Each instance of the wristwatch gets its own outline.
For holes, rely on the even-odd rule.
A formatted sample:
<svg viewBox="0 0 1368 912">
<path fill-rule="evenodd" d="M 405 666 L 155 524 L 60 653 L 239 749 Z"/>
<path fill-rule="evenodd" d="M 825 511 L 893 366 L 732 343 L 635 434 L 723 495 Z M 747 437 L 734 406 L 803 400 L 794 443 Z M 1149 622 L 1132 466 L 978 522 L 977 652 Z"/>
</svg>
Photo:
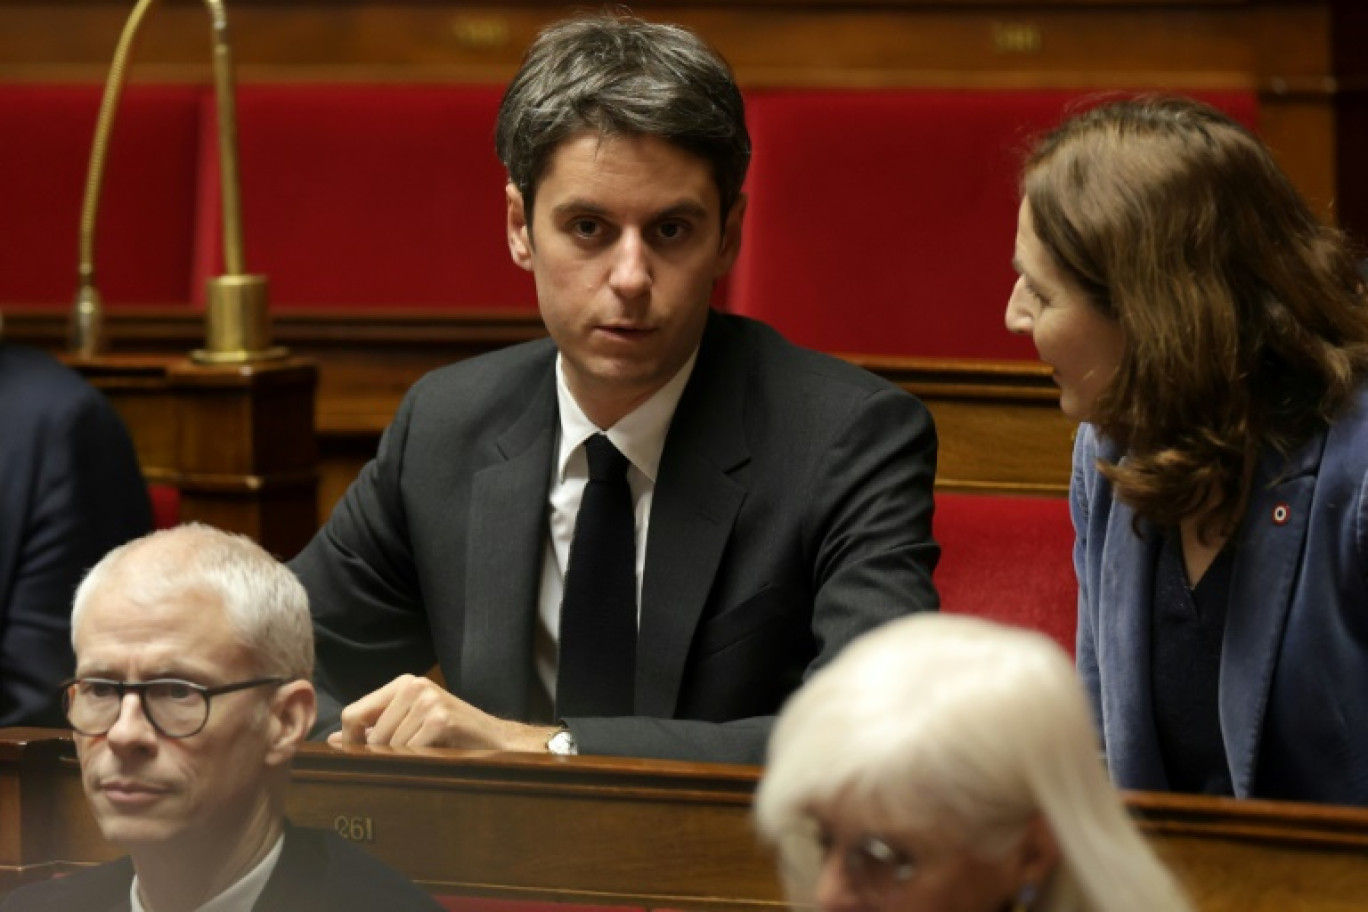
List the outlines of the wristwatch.
<svg viewBox="0 0 1368 912">
<path fill-rule="evenodd" d="M 578 749 L 576 741 L 571 731 L 567 728 L 561 728 L 546 741 L 546 748 L 550 753 L 560 756 L 578 756 Z"/>
</svg>

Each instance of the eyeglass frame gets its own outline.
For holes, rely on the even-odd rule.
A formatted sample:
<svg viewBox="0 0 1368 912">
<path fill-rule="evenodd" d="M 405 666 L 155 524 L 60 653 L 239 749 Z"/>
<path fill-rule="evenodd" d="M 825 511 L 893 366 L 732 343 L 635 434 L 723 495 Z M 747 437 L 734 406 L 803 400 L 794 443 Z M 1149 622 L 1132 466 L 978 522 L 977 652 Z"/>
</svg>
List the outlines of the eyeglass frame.
<svg viewBox="0 0 1368 912">
<path fill-rule="evenodd" d="M 145 681 L 122 681 L 97 677 L 74 677 L 64 682 L 60 687 L 65 718 L 75 732 L 87 737 L 100 737 L 108 734 L 118 722 L 121 715 L 124 698 L 131 692 L 138 694 L 141 712 L 152 727 L 163 737 L 176 740 L 192 737 L 202 732 L 210 719 L 213 697 L 268 685 L 282 685 L 298 679 L 278 676 L 267 676 L 211 687 L 178 678 L 158 678 Z M 204 701 L 204 716 L 198 727 L 186 734 L 172 734 L 164 730 L 148 707 L 147 690 L 154 686 L 167 684 L 184 686 L 198 693 Z M 102 731 L 90 731 L 79 729 L 71 719 L 72 689 L 74 685 L 91 682 L 112 685 L 118 692 L 117 710 L 107 728 Z"/>
<path fill-rule="evenodd" d="M 837 847 L 836 841 L 830 837 L 825 826 L 814 816 L 805 814 L 801 831 L 794 834 L 804 840 L 817 854 L 823 867 L 837 851 L 843 874 L 856 892 L 866 897 L 877 897 L 910 881 L 918 871 L 918 863 L 905 852 L 895 847 L 884 837 L 871 833 L 860 834 L 853 843 Z M 881 883 L 886 876 L 888 883 Z"/>
</svg>

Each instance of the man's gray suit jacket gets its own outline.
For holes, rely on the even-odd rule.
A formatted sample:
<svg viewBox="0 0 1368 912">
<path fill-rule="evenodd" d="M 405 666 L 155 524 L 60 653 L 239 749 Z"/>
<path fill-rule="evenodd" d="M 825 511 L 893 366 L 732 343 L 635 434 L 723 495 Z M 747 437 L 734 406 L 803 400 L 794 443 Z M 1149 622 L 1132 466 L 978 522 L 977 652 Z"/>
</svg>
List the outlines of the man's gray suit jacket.
<svg viewBox="0 0 1368 912">
<path fill-rule="evenodd" d="M 788 695 L 853 637 L 892 618 L 939 605 L 931 578 L 939 552 L 930 534 L 937 439 L 930 416 L 918 399 L 846 362 L 793 346 L 759 322 L 712 313 L 694 367 L 668 432 L 655 488 L 641 597 L 635 713 L 632 717 L 566 719 L 582 753 L 759 763 L 773 718 Z M 291 565 L 309 591 L 316 628 L 322 731 L 336 728 L 339 709 L 405 672 L 421 674 L 437 663 L 451 692 L 496 717 L 532 719 L 533 642 L 542 565 L 548 538 L 548 494 L 558 430 L 554 343 L 542 339 L 435 370 L 412 387 L 378 449 L 322 530 Z"/>
</svg>

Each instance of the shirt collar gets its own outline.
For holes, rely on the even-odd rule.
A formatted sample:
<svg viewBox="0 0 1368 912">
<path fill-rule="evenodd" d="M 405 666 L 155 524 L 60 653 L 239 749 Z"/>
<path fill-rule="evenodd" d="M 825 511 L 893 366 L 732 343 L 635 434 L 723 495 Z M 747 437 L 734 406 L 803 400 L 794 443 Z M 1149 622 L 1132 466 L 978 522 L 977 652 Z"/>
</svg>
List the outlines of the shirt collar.
<svg viewBox="0 0 1368 912">
<path fill-rule="evenodd" d="M 615 446 L 634 467 L 654 483 L 656 478 L 667 432 L 674 413 L 693 370 L 698 352 L 697 347 L 686 362 L 672 378 L 644 402 L 604 432 Z M 601 431 L 584 413 L 569 390 L 564 373 L 563 358 L 558 354 L 556 365 L 557 394 L 560 420 L 560 440 L 557 465 L 557 484 L 564 481 L 571 456 L 588 438 Z"/>
<path fill-rule="evenodd" d="M 251 912 L 269 880 L 282 853 L 284 836 L 283 832 L 272 848 L 253 869 L 225 890 L 200 907 L 196 912 Z M 130 912 L 147 912 L 140 899 L 138 877 L 135 873 L 130 890 Z"/>
</svg>

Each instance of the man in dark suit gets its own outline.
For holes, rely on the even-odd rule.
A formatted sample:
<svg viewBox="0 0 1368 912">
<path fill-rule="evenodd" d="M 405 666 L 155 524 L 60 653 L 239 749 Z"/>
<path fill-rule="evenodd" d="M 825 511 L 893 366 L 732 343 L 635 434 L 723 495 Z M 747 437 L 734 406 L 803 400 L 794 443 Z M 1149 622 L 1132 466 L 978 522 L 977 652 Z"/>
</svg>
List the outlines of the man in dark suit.
<svg viewBox="0 0 1368 912">
<path fill-rule="evenodd" d="M 106 398 L 72 371 L 40 351 L 0 342 L 0 727 L 22 725 L 60 726 L 63 722 L 56 687 L 73 668 L 68 621 L 72 596 L 82 574 L 109 550 L 152 529 L 152 514 L 146 488 L 128 432 Z"/>
<path fill-rule="evenodd" d="M 282 818 L 290 761 L 314 721 L 316 702 L 311 681 L 313 650 L 307 595 L 291 573 L 247 538 L 192 524 L 154 534 L 114 550 L 95 567 L 78 589 L 72 616 L 78 676 L 62 688 L 66 715 L 74 730 L 86 797 L 103 836 L 130 853 L 128 858 L 19 889 L 0 904 L 2 910 L 178 912 L 203 908 L 287 912 L 303 910 L 439 910 L 435 899 L 331 832 L 293 828 Z"/>
<path fill-rule="evenodd" d="M 549 339 L 489 354 L 433 373 L 412 388 L 380 447 L 323 530 L 292 564 L 314 601 L 321 700 L 344 704 L 335 741 L 759 762 L 773 716 L 787 695 L 855 635 L 897 615 L 938 606 L 930 576 L 939 552 L 930 536 L 936 441 L 929 415 L 915 398 L 841 361 L 796 348 L 759 323 L 710 311 L 710 291 L 737 259 L 746 200 L 741 191 L 750 153 L 741 96 L 724 62 L 695 36 L 680 28 L 601 16 L 563 21 L 539 35 L 504 98 L 497 131 L 497 149 L 509 172 L 506 230 L 512 258 L 532 273 Z M 576 565 L 589 495 L 590 461 L 606 449 L 626 456 L 629 504 L 628 639 L 591 624 L 602 653 L 586 660 L 610 685 L 601 712 L 572 699 L 567 641 L 585 642 L 583 611 Z M 596 570 L 588 600 L 605 617 L 616 602 Z M 420 675 L 437 662 L 446 687 Z"/>
</svg>

